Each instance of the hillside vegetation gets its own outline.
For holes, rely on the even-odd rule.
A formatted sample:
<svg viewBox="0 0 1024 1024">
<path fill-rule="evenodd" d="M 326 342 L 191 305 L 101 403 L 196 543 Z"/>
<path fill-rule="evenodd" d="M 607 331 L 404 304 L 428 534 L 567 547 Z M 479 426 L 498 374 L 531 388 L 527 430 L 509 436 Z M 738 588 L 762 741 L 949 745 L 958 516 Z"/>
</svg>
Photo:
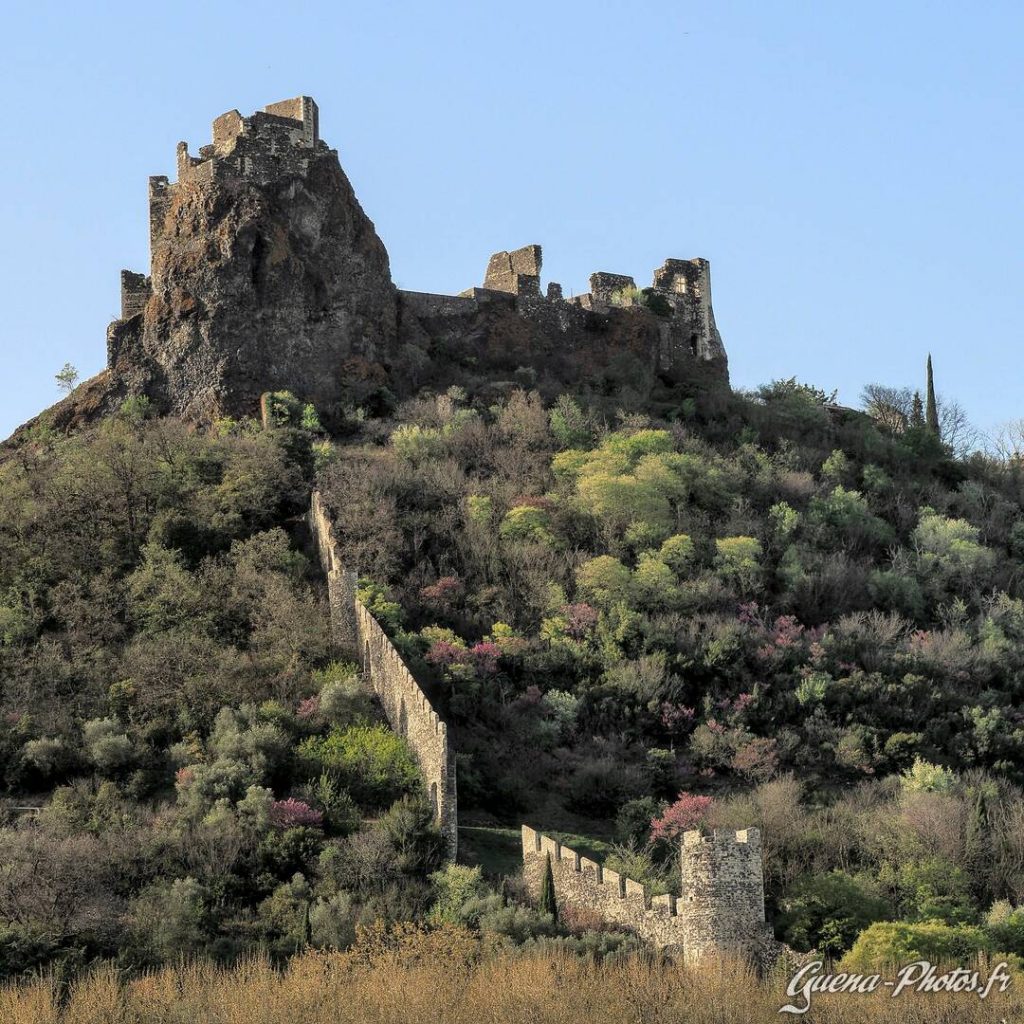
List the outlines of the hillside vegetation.
<svg viewBox="0 0 1024 1024">
<path fill-rule="evenodd" d="M 909 953 L 941 959 L 1024 952 L 1024 731 L 1019 707 L 1024 649 L 1024 476 L 1012 460 L 954 459 L 928 424 L 885 426 L 791 380 L 746 396 L 708 389 L 653 415 L 642 404 L 594 393 L 543 399 L 524 382 L 496 399 L 454 388 L 397 405 L 375 418 L 349 408 L 340 433 L 328 438 L 314 409 L 276 395 L 270 428 L 226 420 L 207 433 L 155 416 L 138 400 L 91 430 L 61 437 L 39 426 L 0 462 L 0 815 L 0 972 L 9 977 L 53 964 L 65 979 L 99 957 L 134 972 L 191 954 L 230 963 L 260 947 L 277 961 L 307 947 L 346 950 L 363 927 L 416 921 L 428 934 L 453 928 L 499 957 L 486 971 L 546 971 L 524 952 L 629 960 L 636 940 L 585 918 L 557 921 L 525 905 L 505 841 L 520 821 L 613 847 L 608 862 L 661 892 L 676 888 L 675 842 L 686 827 L 757 825 L 764 831 L 769 912 L 783 940 L 867 967 Z M 362 595 L 452 725 L 471 865 L 442 867 L 441 847 L 408 748 L 385 728 L 347 655 L 332 648 L 322 583 L 311 565 L 302 517 L 314 483 L 324 491 Z M 230 975 L 202 975 L 214 988 Z"/>
</svg>

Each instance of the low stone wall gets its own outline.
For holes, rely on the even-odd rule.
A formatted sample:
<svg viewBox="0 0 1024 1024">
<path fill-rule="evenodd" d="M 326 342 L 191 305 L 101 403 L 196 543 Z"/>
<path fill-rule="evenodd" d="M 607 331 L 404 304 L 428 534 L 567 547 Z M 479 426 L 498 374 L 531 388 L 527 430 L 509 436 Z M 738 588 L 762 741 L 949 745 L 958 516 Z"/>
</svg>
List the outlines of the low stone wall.
<svg viewBox="0 0 1024 1024">
<path fill-rule="evenodd" d="M 476 300 L 469 297 L 445 295 L 412 291 L 398 290 L 399 298 L 404 309 L 418 317 L 440 317 L 461 316 L 475 313 L 479 307 Z"/>
<path fill-rule="evenodd" d="M 678 901 L 671 895 L 650 897 L 643 885 L 599 864 L 551 838 L 523 824 L 522 834 L 523 872 L 528 889 L 535 897 L 539 897 L 547 856 L 551 859 L 556 902 L 560 910 L 569 907 L 594 911 L 605 919 L 632 931 L 657 948 L 675 952 L 682 952 L 684 937 L 683 921 L 677 916 Z"/>
<path fill-rule="evenodd" d="M 455 761 L 449 744 L 447 726 L 437 714 L 381 626 L 356 596 L 356 573 L 343 564 L 331 521 L 319 491 L 313 493 L 309 517 L 310 527 L 317 546 L 321 565 L 327 577 L 333 637 L 339 643 L 355 647 L 361 660 L 364 674 L 380 701 L 391 728 L 406 740 L 422 771 L 437 823 L 445 839 L 450 857 L 454 860 L 457 850 L 457 798 Z"/>
</svg>

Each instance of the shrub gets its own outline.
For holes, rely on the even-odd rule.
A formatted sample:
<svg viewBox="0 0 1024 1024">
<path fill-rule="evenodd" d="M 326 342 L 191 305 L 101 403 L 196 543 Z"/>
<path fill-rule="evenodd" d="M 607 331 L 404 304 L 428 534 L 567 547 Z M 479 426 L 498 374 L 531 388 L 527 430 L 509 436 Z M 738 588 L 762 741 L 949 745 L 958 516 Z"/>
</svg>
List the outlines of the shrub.
<svg viewBox="0 0 1024 1024">
<path fill-rule="evenodd" d="M 58 779 L 71 767 L 73 760 L 72 754 L 61 737 L 42 737 L 25 743 L 22 749 L 22 760 L 46 780 Z"/>
<path fill-rule="evenodd" d="M 270 821 L 277 828 L 286 829 L 296 827 L 321 827 L 324 817 L 323 813 L 312 808 L 306 802 L 293 798 L 289 798 L 284 800 L 276 801 L 270 805 Z"/>
<path fill-rule="evenodd" d="M 382 725 L 370 726 L 353 726 L 343 729 L 334 728 L 327 737 L 306 739 L 300 747 L 300 752 L 319 772 L 326 771 L 337 777 L 340 783 L 358 803 L 371 808 L 381 808 L 415 789 L 420 781 L 419 771 L 405 741 Z"/>
<path fill-rule="evenodd" d="M 110 773 L 124 767 L 132 759 L 133 751 L 131 742 L 118 721 L 110 718 L 89 720 L 83 727 L 83 743 L 88 757 L 101 772 Z"/>
<path fill-rule="evenodd" d="M 509 510 L 499 527 L 499 534 L 503 540 L 516 542 L 529 541 L 550 544 L 554 539 L 550 529 L 551 521 L 549 513 L 544 509 L 529 505 L 518 505 Z"/>
<path fill-rule="evenodd" d="M 418 463 L 441 456 L 447 444 L 441 431 L 434 428 L 426 428 L 414 424 L 400 427 L 393 432 L 390 439 L 391 446 L 399 457 L 413 463 Z"/>
<path fill-rule="evenodd" d="M 683 792 L 661 815 L 651 821 L 651 839 L 672 842 L 680 842 L 683 832 L 701 828 L 706 824 L 714 803 L 711 797 L 692 794 Z"/>
<path fill-rule="evenodd" d="M 841 871 L 833 871 L 827 874 L 807 876 L 799 880 L 780 902 L 781 913 L 776 925 L 783 940 L 800 950 L 815 950 L 828 957 L 838 958 L 851 947 L 860 932 L 876 921 L 887 920 L 892 914 L 891 907 L 878 890 L 877 885 L 866 878 L 853 876 Z"/>
<path fill-rule="evenodd" d="M 466 498 L 466 511 L 468 520 L 478 526 L 486 526 L 490 524 L 493 514 L 493 503 L 490 496 L 472 495 Z"/>
<path fill-rule="evenodd" d="M 577 570 L 576 583 L 580 596 L 600 607 L 606 608 L 619 601 L 628 601 L 632 592 L 632 576 L 629 570 L 621 561 L 608 555 L 602 555 L 587 561 Z"/>
<path fill-rule="evenodd" d="M 479 866 L 469 867 L 452 863 L 440 871 L 434 873 L 429 877 L 434 889 L 434 898 L 430 913 L 430 920 L 437 923 L 444 922 L 455 924 L 468 923 L 464 911 L 467 904 L 478 899 L 486 894 L 487 888 L 482 879 L 482 870 Z"/>
<path fill-rule="evenodd" d="M 915 757 L 913 764 L 900 778 L 902 787 L 909 792 L 948 792 L 953 789 L 956 783 L 956 776 L 950 769 L 930 763 L 919 757 Z"/>
<path fill-rule="evenodd" d="M 662 544 L 658 553 L 660 560 L 666 564 L 677 574 L 682 575 L 686 573 L 691 566 L 694 559 L 695 549 L 692 539 L 687 534 L 676 534 L 666 539 Z"/>
<path fill-rule="evenodd" d="M 875 922 L 862 932 L 840 964 L 842 970 L 879 972 L 923 959 L 935 964 L 944 963 L 969 964 L 977 955 L 993 952 L 992 941 L 981 928 L 965 925 L 952 925 L 936 921 L 926 921 L 918 923 L 892 922 Z"/>
<path fill-rule="evenodd" d="M 743 593 L 751 591 L 757 584 L 760 574 L 760 560 L 762 552 L 760 543 L 754 538 L 746 536 L 737 536 L 716 539 L 715 543 L 717 555 L 716 562 L 717 567 L 722 576 L 733 583 Z"/>
<path fill-rule="evenodd" d="M 128 915 L 129 926 L 139 944 L 147 948 L 161 960 L 196 953 L 203 949 L 208 937 L 209 916 L 207 906 L 208 893 L 195 878 L 187 877 L 170 881 L 159 881 L 152 884 L 133 902 Z"/>
</svg>

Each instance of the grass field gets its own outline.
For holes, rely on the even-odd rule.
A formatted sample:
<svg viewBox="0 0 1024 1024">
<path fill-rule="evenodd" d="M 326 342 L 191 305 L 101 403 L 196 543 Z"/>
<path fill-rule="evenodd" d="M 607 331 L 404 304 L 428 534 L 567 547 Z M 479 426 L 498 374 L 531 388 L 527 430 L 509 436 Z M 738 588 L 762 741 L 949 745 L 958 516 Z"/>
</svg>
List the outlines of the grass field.
<svg viewBox="0 0 1024 1024">
<path fill-rule="evenodd" d="M 779 1015 L 785 982 L 762 983 L 737 964 L 707 963 L 697 971 L 639 956 L 600 963 L 554 954 L 529 956 L 498 952 L 485 956 L 465 933 L 433 934 L 373 954 L 309 953 L 295 958 L 284 972 L 259 959 L 228 970 L 201 963 L 170 968 L 126 982 L 113 967 L 101 968 L 63 994 L 46 978 L 0 990 L 0 1020 L 5 1024 L 760 1024 L 797 1019 L 818 1024 L 1018 1024 L 1024 1019 L 1024 989 L 1014 986 L 983 1001 L 972 995 L 927 995 L 817 996 L 804 1017 Z"/>
</svg>

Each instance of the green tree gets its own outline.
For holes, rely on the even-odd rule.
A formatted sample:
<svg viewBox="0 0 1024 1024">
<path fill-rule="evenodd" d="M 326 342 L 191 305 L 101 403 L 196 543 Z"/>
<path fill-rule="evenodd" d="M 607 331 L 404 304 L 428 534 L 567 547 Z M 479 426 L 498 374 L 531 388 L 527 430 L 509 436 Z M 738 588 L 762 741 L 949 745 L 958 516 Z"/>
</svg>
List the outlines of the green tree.
<svg viewBox="0 0 1024 1024">
<path fill-rule="evenodd" d="M 558 916 L 558 910 L 556 898 L 552 864 L 550 853 L 546 853 L 545 862 L 541 883 L 539 906 L 541 912 L 548 915 L 557 922 Z"/>
<path fill-rule="evenodd" d="M 940 437 L 940 428 L 938 410 L 934 385 L 932 360 L 930 353 L 927 358 L 927 399 L 925 419 L 927 430 L 936 437 Z"/>
<path fill-rule="evenodd" d="M 61 390 L 69 394 L 73 391 L 77 384 L 79 379 L 79 372 L 70 362 L 66 362 L 62 368 L 55 376 L 56 383 Z"/>
<path fill-rule="evenodd" d="M 801 950 L 814 949 L 828 957 L 837 958 L 852 946 L 859 933 L 876 921 L 885 920 L 892 916 L 892 909 L 875 884 L 865 878 L 852 876 L 841 871 L 833 871 L 828 874 L 808 876 L 798 881 L 781 900 L 778 927 L 784 941 Z"/>
</svg>

